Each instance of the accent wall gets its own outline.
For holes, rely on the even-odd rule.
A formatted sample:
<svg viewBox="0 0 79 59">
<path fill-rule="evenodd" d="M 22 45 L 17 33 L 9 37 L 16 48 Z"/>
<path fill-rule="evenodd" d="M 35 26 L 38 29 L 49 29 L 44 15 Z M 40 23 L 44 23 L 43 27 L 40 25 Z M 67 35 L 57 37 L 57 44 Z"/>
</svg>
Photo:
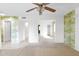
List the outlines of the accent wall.
<svg viewBox="0 0 79 59">
<path fill-rule="evenodd" d="M 66 44 L 71 47 L 74 48 L 75 48 L 75 10 L 73 10 L 71 11 L 64 16 L 64 34 L 65 44 Z"/>
</svg>

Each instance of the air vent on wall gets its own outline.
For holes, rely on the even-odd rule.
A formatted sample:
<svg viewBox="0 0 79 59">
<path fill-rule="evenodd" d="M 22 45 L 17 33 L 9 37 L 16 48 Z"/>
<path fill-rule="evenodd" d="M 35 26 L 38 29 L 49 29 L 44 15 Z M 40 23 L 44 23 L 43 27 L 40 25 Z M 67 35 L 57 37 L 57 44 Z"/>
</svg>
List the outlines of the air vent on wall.
<svg viewBox="0 0 79 59">
<path fill-rule="evenodd" d="M 22 17 L 22 19 L 26 19 L 26 17 Z"/>
</svg>

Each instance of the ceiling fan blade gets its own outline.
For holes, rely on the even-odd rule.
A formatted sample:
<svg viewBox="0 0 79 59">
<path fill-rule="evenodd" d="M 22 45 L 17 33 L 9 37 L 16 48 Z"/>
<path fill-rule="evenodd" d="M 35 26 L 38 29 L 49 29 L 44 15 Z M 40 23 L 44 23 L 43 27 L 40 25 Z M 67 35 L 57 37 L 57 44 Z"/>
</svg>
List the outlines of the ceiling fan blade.
<svg viewBox="0 0 79 59">
<path fill-rule="evenodd" d="M 47 5 L 51 3 L 49 3 L 42 3 L 42 5 Z"/>
<path fill-rule="evenodd" d="M 40 6 L 40 4 L 38 3 L 32 3 L 38 6 Z"/>
<path fill-rule="evenodd" d="M 28 10 L 25 12 L 29 12 L 37 8 L 38 7 L 34 7 L 34 8 Z"/>
<path fill-rule="evenodd" d="M 56 10 L 49 7 L 47 7 L 45 6 L 44 8 L 49 11 L 53 12 L 57 11 Z"/>
</svg>

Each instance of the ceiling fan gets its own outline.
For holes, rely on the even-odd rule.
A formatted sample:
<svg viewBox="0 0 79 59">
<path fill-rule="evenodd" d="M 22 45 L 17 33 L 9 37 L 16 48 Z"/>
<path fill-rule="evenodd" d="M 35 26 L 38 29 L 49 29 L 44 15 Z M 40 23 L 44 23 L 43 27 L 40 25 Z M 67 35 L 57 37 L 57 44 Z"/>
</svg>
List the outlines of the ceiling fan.
<svg viewBox="0 0 79 59">
<path fill-rule="evenodd" d="M 39 7 L 35 7 L 26 11 L 27 12 L 29 12 L 36 9 L 39 11 L 39 15 L 42 15 L 43 11 L 46 10 L 50 11 L 51 12 L 55 12 L 56 10 L 45 5 L 48 5 L 50 3 L 32 3 L 34 4 L 38 6 Z"/>
</svg>

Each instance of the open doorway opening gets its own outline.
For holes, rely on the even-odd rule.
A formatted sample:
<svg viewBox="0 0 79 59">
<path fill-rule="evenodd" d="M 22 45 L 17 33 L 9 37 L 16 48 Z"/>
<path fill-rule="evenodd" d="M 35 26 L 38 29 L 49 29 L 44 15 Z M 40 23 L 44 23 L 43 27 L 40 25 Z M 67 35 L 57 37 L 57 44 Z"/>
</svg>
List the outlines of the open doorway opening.
<svg viewBox="0 0 79 59">
<path fill-rule="evenodd" d="M 40 25 L 38 25 L 38 35 L 40 35 Z"/>
<path fill-rule="evenodd" d="M 41 36 L 39 38 L 40 42 L 44 42 L 46 41 L 49 42 L 47 41 L 53 42 L 54 42 L 54 41 L 56 38 L 56 21 L 54 20 L 42 20 L 41 20 L 39 25 L 38 23 L 38 34 Z"/>
</svg>

